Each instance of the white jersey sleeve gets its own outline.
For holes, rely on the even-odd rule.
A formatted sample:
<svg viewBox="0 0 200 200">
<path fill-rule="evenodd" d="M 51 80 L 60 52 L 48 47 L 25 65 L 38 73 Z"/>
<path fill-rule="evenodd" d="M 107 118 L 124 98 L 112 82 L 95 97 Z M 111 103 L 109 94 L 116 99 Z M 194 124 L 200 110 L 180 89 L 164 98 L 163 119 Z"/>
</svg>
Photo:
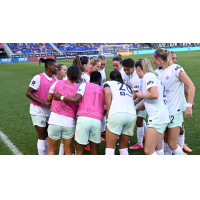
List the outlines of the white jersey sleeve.
<svg viewBox="0 0 200 200">
<path fill-rule="evenodd" d="M 87 83 L 82 83 L 79 87 L 78 91 L 77 92 L 77 93 L 82 95 L 83 98 L 85 90 L 86 84 Z"/>
<path fill-rule="evenodd" d="M 144 99 L 145 108 L 148 114 L 148 123 L 158 124 L 169 123 L 169 113 L 166 100 L 165 98 L 166 94 L 164 90 L 164 87 L 160 81 L 158 77 L 156 77 L 156 75 L 152 73 L 146 73 L 143 78 L 143 94 L 148 94 L 151 87 L 157 87 L 159 94 L 159 95 L 158 99 Z"/>
<path fill-rule="evenodd" d="M 104 70 L 99 70 L 100 74 L 101 72 L 102 81 L 101 86 L 103 87 L 104 84 L 106 80 L 106 75 Z M 104 67 L 104 69 L 105 69 L 105 68 Z"/>
<path fill-rule="evenodd" d="M 29 87 L 33 88 L 35 90 L 39 90 L 40 84 L 40 75 L 35 75 L 37 76 L 34 76 L 29 85 Z"/>
<path fill-rule="evenodd" d="M 105 82 L 104 86 L 107 85 L 109 86 L 111 93 L 111 104 L 108 118 L 109 117 L 114 114 L 116 113 L 123 112 L 132 114 L 136 115 L 136 112 L 134 104 L 133 95 L 132 91 L 130 89 L 127 85 L 120 83 L 116 81 L 109 81 Z"/>
<path fill-rule="evenodd" d="M 50 86 L 49 93 L 53 94 L 54 92 L 55 86 L 58 81 L 56 81 L 56 83 L 55 81 L 51 87 Z"/>
<path fill-rule="evenodd" d="M 129 85 L 129 77 L 124 71 L 123 66 L 119 71 L 121 74 L 123 80 L 125 84 Z"/>
</svg>

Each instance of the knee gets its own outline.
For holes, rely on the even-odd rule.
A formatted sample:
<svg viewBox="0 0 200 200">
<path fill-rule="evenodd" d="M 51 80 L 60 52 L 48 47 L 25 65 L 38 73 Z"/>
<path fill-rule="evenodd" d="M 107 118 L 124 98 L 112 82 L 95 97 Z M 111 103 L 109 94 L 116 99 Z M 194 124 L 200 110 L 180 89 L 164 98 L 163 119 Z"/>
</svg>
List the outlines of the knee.
<svg viewBox="0 0 200 200">
<path fill-rule="evenodd" d="M 151 155 L 153 153 L 151 149 L 151 148 L 146 147 L 145 146 L 144 151 L 146 155 Z"/>
<path fill-rule="evenodd" d="M 168 146 L 169 146 L 171 150 L 175 150 L 177 147 L 177 142 L 173 141 L 168 141 Z"/>
</svg>

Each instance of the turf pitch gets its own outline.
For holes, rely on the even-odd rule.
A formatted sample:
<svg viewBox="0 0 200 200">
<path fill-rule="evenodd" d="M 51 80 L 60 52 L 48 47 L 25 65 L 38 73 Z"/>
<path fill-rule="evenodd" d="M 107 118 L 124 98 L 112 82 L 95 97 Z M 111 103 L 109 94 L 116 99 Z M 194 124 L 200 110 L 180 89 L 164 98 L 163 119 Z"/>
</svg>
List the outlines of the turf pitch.
<svg viewBox="0 0 200 200">
<path fill-rule="evenodd" d="M 39 66 L 38 62 L 29 62 L 27 63 L 22 63 L 0 64 L 0 76 L 1 84 L 0 91 L 1 95 L 0 106 L 0 129 L 21 152 L 25 155 L 37 155 L 37 132 L 33 126 L 29 112 L 30 99 L 25 96 L 29 84 L 32 78 L 37 74 L 44 72 L 44 65 Z M 196 88 L 194 103 L 195 103 L 195 108 L 193 111 L 193 118 L 188 119 L 184 117 L 186 136 L 185 143 L 194 151 L 187 154 L 192 155 L 200 155 L 200 144 L 199 146 L 200 137 L 199 133 L 200 123 L 199 111 L 200 99 L 199 87 L 200 81 L 200 51 L 193 51 L 191 52 L 177 52 L 178 63 L 182 66 L 194 84 Z M 0 138 L 0 155 L 11 155 L 13 154 Z M 124 59 L 130 57 L 136 61 L 141 58 L 149 58 L 152 63 L 152 53 L 145 55 L 141 55 L 123 56 Z M 113 70 L 111 61 L 113 57 L 107 57 L 106 70 L 107 81 L 110 73 Z M 98 154 L 103 155 L 105 154 L 105 142 L 101 142 L 99 146 Z M 129 150 L 129 155 L 144 155 L 143 149 L 138 150 Z M 72 65 L 72 58 L 67 60 L 57 60 L 57 63 L 62 63 L 69 67 Z M 134 135 L 131 139 L 130 146 L 137 142 L 136 131 L 135 127 Z M 115 154 L 119 155 L 118 147 L 116 147 Z M 155 64 L 151 64 L 155 69 Z M 90 153 L 84 153 L 87 155 Z"/>
</svg>

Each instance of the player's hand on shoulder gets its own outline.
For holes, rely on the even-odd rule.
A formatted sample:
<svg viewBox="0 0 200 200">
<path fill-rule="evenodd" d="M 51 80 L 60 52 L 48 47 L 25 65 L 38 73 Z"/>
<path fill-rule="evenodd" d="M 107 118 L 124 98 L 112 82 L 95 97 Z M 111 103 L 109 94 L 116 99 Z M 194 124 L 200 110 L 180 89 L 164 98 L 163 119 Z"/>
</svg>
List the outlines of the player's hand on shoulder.
<svg viewBox="0 0 200 200">
<path fill-rule="evenodd" d="M 56 100 L 60 100 L 60 99 L 62 95 L 61 94 L 57 92 L 57 94 L 53 94 L 53 98 Z"/>
</svg>

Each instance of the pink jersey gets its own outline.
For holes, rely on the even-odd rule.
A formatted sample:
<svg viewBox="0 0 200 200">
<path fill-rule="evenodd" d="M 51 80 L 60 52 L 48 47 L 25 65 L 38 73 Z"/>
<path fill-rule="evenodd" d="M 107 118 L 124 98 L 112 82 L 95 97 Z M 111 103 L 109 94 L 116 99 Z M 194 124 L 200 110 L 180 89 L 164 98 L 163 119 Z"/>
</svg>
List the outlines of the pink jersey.
<svg viewBox="0 0 200 200">
<path fill-rule="evenodd" d="M 78 103 L 73 103 L 67 102 L 60 100 L 54 100 L 53 98 L 52 102 L 51 109 L 52 112 L 69 117 L 75 119 L 78 107 Z M 54 94 L 60 93 L 63 96 L 67 97 L 71 97 L 75 96 L 76 92 L 77 92 L 79 87 L 76 85 L 67 80 L 60 80 L 56 83 L 54 91 Z"/>
<path fill-rule="evenodd" d="M 53 76 L 52 75 L 52 80 L 50 81 L 47 79 L 43 73 L 39 74 L 40 76 L 40 85 L 39 90 L 34 91 L 33 94 L 38 98 L 44 101 L 46 101 L 49 91 L 49 89 L 57 79 Z M 31 104 L 41 107 L 46 108 L 45 106 L 39 103 L 32 100 L 31 99 Z"/>
<path fill-rule="evenodd" d="M 98 85 L 91 83 L 86 82 L 86 85 L 84 94 L 83 98 L 79 101 L 79 107 L 77 115 L 80 116 L 84 116 L 93 118 L 97 119 L 101 121 L 103 120 L 104 109 L 105 101 L 104 91 L 102 87 Z"/>
</svg>

